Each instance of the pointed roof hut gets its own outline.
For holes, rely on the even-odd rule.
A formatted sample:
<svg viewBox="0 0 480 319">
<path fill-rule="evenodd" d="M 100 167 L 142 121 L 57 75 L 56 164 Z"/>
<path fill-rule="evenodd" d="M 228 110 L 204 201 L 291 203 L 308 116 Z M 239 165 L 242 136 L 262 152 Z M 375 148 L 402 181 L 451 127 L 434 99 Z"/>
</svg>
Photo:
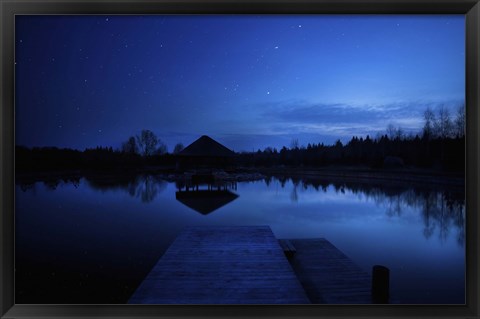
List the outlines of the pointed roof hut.
<svg viewBox="0 0 480 319">
<path fill-rule="evenodd" d="M 187 156 L 210 157 L 231 157 L 235 155 L 235 153 L 229 149 L 213 139 L 206 135 L 203 135 L 184 149 L 177 155 L 182 156 Z"/>
<path fill-rule="evenodd" d="M 235 157 L 235 153 L 223 145 L 214 140 L 208 136 L 203 135 L 180 152 L 178 154 L 177 168 L 182 169 L 202 169 L 206 168 L 210 169 L 217 168 L 225 168 L 230 166 L 233 162 Z"/>
</svg>

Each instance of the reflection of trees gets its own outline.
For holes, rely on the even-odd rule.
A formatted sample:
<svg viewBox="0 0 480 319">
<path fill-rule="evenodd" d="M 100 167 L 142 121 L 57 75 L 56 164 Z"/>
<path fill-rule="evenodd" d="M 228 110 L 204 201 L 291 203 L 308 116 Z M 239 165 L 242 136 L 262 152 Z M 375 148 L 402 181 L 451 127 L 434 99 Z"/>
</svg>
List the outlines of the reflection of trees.
<svg viewBox="0 0 480 319">
<path fill-rule="evenodd" d="M 33 182 L 28 182 L 24 183 L 20 183 L 20 189 L 24 192 L 28 191 L 32 190 L 30 191 L 35 191 L 35 183 Z"/>
<path fill-rule="evenodd" d="M 152 175 L 125 175 L 109 176 L 93 175 L 85 177 L 85 178 L 89 186 L 95 190 L 104 192 L 117 190 L 127 192 L 131 197 L 139 198 L 142 202 L 147 203 L 152 202 L 160 192 L 161 192 L 167 187 L 167 182 L 159 177 Z M 61 177 L 57 178 L 51 177 L 50 178 L 41 180 L 48 190 L 55 190 L 61 183 L 68 184 L 72 184 L 76 189 L 80 184 L 80 177 L 76 176 L 77 177 Z M 17 183 L 22 191 L 34 190 L 35 182 L 34 180 L 17 180 Z"/>
<path fill-rule="evenodd" d="M 140 197 L 142 202 L 147 203 L 153 201 L 157 194 L 165 189 L 167 184 L 166 182 L 160 179 L 150 175 L 151 176 L 145 176 L 143 180 L 140 180 L 137 186 L 136 193 L 136 197 Z"/>
<path fill-rule="evenodd" d="M 434 232 L 435 227 L 435 223 L 431 222 L 432 217 L 431 216 L 435 206 L 436 206 L 436 198 L 434 198 L 430 195 L 431 196 L 425 196 L 424 198 L 423 209 L 422 208 L 423 214 L 423 218 L 425 227 L 424 228 L 424 232 L 423 230 L 424 235 L 427 239 L 431 237 Z"/>
<path fill-rule="evenodd" d="M 437 228 L 439 236 L 439 238 L 445 242 L 453 225 L 457 230 L 457 241 L 459 245 L 464 245 L 465 235 L 465 201 L 462 193 L 447 191 L 440 192 L 429 191 L 423 191 L 419 199 L 421 206 L 425 226 L 424 231 L 425 238 L 429 238 L 434 233 Z"/>
<path fill-rule="evenodd" d="M 395 196 L 388 197 L 386 208 L 386 214 L 390 217 L 396 216 L 400 216 L 402 213 L 402 199 L 400 195 L 393 195 Z"/>
<path fill-rule="evenodd" d="M 76 176 L 69 176 L 61 177 L 50 176 L 43 178 L 32 179 L 26 178 L 21 178 L 16 180 L 16 184 L 18 184 L 23 192 L 29 191 L 35 189 L 35 182 L 42 182 L 47 189 L 52 191 L 57 189 L 57 188 L 61 183 L 66 184 L 72 184 L 76 188 L 78 188 L 80 181 L 80 177 Z"/>
<path fill-rule="evenodd" d="M 278 180 L 280 183 L 282 188 L 284 188 L 286 183 L 288 182 L 289 178 L 285 177 L 279 177 Z"/>
<path fill-rule="evenodd" d="M 316 190 L 326 192 L 328 187 L 332 185 L 336 193 L 345 193 L 345 189 L 357 195 L 362 195 L 376 203 L 377 206 L 385 208 L 386 215 L 390 217 L 401 217 L 404 213 L 405 209 L 412 208 L 421 212 L 424 225 L 423 235 L 428 239 L 437 232 L 440 240 L 444 243 L 449 236 L 452 228 L 456 230 L 456 238 L 459 245 L 463 246 L 465 239 L 465 194 L 463 189 L 457 189 L 417 187 L 407 185 L 403 186 L 395 185 L 387 185 L 357 182 L 334 181 L 326 179 L 305 179 L 301 180 L 292 178 L 293 186 L 292 192 L 290 195 L 292 201 L 298 201 L 297 187 L 300 181 L 303 189 L 312 188 Z M 283 187 L 289 178 L 283 177 L 278 179 Z"/>
<path fill-rule="evenodd" d="M 290 197 L 292 202 L 298 202 L 298 194 L 297 189 L 299 182 L 298 180 L 294 181 L 293 182 L 293 186 L 292 191 Z"/>
<path fill-rule="evenodd" d="M 267 188 L 269 186 L 272 180 L 272 177 L 271 176 L 267 176 L 264 178 L 265 184 L 266 182 Z"/>
<path fill-rule="evenodd" d="M 452 226 L 457 229 L 457 242 L 463 246 L 465 234 L 465 216 L 464 212 L 465 202 L 464 196 L 461 191 L 458 193 L 446 190 L 420 190 L 412 189 L 400 190 L 395 194 L 382 193 L 382 189 L 378 189 L 374 192 L 370 192 L 371 196 L 377 204 L 385 205 L 387 216 L 401 216 L 405 208 L 415 208 L 421 212 L 424 225 L 423 234 L 428 240 L 437 230 L 440 241 L 445 242 L 448 237 Z"/>
<path fill-rule="evenodd" d="M 166 188 L 167 182 L 157 176 L 151 175 L 136 175 L 138 176 L 123 177 L 106 179 L 104 178 L 87 178 L 89 186 L 97 190 L 103 191 L 120 190 L 126 192 L 132 197 L 139 198 L 142 202 L 147 203 L 152 202 L 158 194 Z"/>
</svg>

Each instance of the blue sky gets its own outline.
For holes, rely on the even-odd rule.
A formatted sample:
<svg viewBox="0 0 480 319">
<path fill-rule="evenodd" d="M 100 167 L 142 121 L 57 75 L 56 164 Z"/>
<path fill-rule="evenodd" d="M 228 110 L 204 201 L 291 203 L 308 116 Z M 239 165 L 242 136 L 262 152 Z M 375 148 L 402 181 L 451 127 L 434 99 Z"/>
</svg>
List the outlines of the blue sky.
<svg viewBox="0 0 480 319">
<path fill-rule="evenodd" d="M 172 150 L 177 141 L 187 145 L 204 133 L 237 151 L 289 146 L 292 139 L 297 138 L 301 144 L 320 143 L 330 144 L 337 140 L 348 141 L 353 135 L 374 137 L 391 123 L 407 132 L 418 132 L 423 125 L 422 114 L 426 107 L 436 108 L 443 105 L 451 109 L 451 113 L 465 101 L 465 38 L 464 15 L 234 15 L 105 16 L 16 16 L 16 144 L 30 146 L 55 146 L 82 149 L 86 147 L 105 146 L 119 147 L 122 142 L 143 129 L 151 129 Z"/>
</svg>

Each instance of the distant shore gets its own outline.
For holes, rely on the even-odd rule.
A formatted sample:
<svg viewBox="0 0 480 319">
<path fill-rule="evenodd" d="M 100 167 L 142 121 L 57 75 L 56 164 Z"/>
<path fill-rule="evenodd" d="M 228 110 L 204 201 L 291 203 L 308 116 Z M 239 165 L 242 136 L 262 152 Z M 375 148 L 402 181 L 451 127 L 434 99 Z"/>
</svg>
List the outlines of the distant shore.
<svg viewBox="0 0 480 319">
<path fill-rule="evenodd" d="M 232 182 L 253 181 L 271 178 L 310 181 L 359 183 L 401 185 L 412 184 L 412 186 L 425 185 L 453 187 L 461 188 L 465 187 L 465 175 L 458 172 L 443 172 L 411 168 L 391 169 L 374 169 L 362 167 L 351 167 L 335 166 L 333 167 L 314 168 L 304 167 L 240 168 L 228 170 L 211 170 L 215 180 L 220 182 L 225 181 Z M 132 179 L 138 176 L 153 175 L 170 182 L 182 182 L 190 179 L 195 172 L 193 171 L 179 172 L 167 167 L 150 167 L 145 169 L 133 170 L 121 170 L 88 171 L 76 170 L 41 172 L 17 172 L 15 179 L 16 184 L 30 184 L 40 181 L 74 181 L 83 178 L 98 180 L 111 180 L 109 181 Z"/>
<path fill-rule="evenodd" d="M 339 180 L 351 182 L 363 182 L 376 183 L 387 182 L 391 184 L 400 184 L 411 183 L 416 185 L 421 184 L 431 184 L 449 186 L 464 187 L 465 183 L 465 174 L 458 172 L 441 172 L 433 170 L 428 170 L 413 168 L 388 169 L 376 169 L 356 167 L 339 167 L 311 168 L 295 168 L 291 169 L 279 168 L 272 168 L 260 170 L 262 173 L 271 176 L 284 176 L 290 178 L 300 178 L 303 180 L 316 180 L 320 179 L 329 180 Z"/>
</svg>

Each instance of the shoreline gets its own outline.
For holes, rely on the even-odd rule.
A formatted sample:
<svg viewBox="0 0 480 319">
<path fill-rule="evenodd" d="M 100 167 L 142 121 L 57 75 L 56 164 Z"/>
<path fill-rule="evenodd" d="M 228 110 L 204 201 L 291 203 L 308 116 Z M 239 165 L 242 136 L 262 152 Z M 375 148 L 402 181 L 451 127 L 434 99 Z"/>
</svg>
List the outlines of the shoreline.
<svg viewBox="0 0 480 319">
<path fill-rule="evenodd" d="M 276 177 L 281 176 L 292 178 L 299 178 L 303 180 L 332 180 L 347 182 L 369 183 L 371 184 L 388 182 L 390 184 L 398 184 L 413 183 L 413 186 L 425 185 L 465 187 L 465 175 L 457 172 L 440 172 L 416 169 L 392 169 L 388 170 L 364 168 L 335 167 L 315 169 L 310 168 L 284 169 L 268 169 L 261 171 L 265 174 Z"/>
<path fill-rule="evenodd" d="M 274 168 L 240 168 L 230 171 L 216 170 L 212 172 L 216 182 L 241 182 L 256 181 L 270 178 L 300 180 L 307 182 L 321 181 L 330 182 L 381 184 L 386 182 L 393 185 L 404 185 L 408 183 L 414 186 L 434 186 L 465 187 L 465 176 L 459 173 L 442 172 L 407 168 L 394 170 L 375 169 L 356 167 L 331 167 L 317 168 L 301 167 L 297 168 L 278 167 Z M 15 177 L 15 184 L 28 184 L 45 181 L 74 181 L 84 178 L 95 180 L 126 180 L 135 178 L 142 175 L 146 176 L 153 175 L 170 182 L 184 182 L 190 179 L 194 172 L 177 172 L 171 168 L 159 167 L 151 167 L 146 169 L 121 171 L 112 170 L 104 171 L 89 171 L 75 170 L 46 172 L 18 172 Z"/>
</svg>

